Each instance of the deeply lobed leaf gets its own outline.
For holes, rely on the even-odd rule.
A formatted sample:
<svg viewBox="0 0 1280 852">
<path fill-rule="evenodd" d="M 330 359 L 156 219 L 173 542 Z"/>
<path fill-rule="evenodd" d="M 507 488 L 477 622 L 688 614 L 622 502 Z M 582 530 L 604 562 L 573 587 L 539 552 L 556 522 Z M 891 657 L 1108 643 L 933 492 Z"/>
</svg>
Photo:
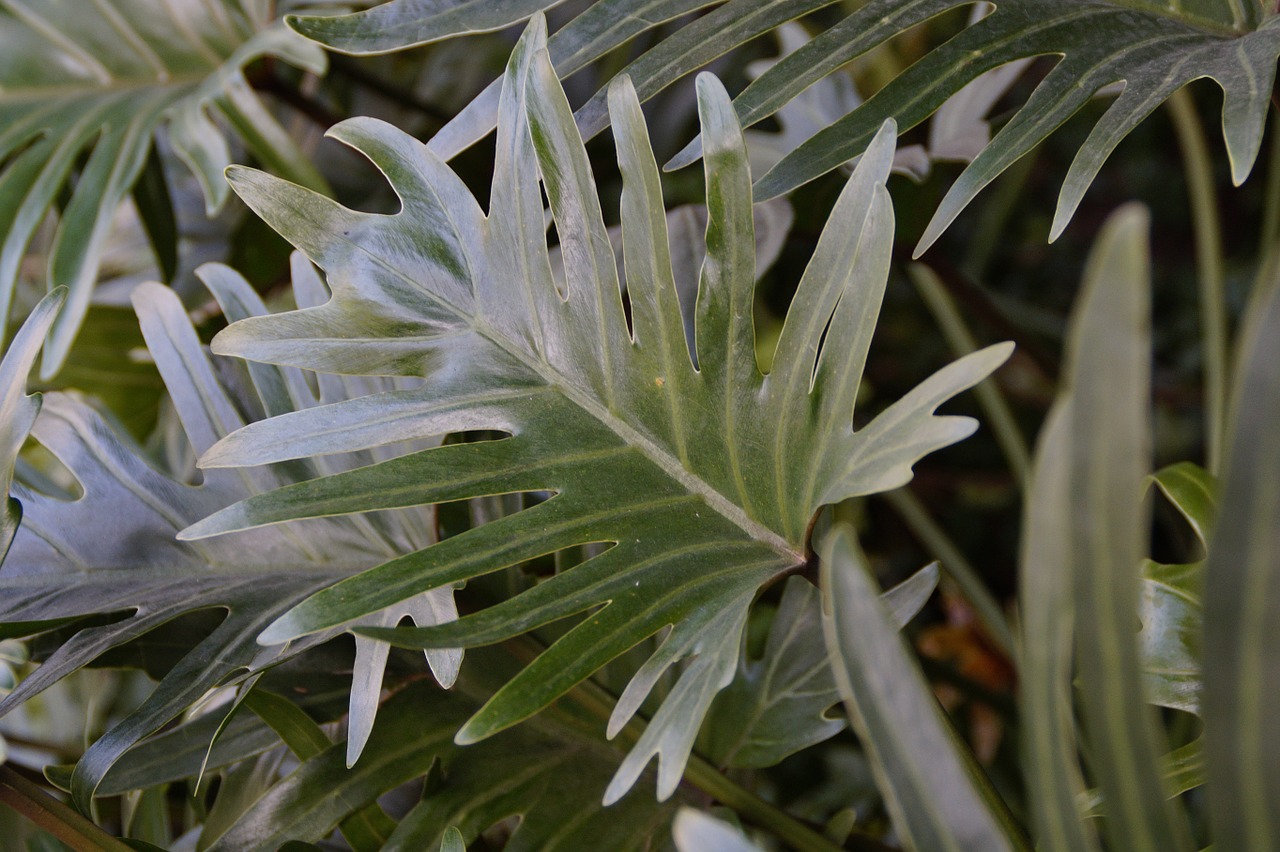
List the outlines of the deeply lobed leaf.
<svg viewBox="0 0 1280 852">
<path fill-rule="evenodd" d="M 618 654 L 669 627 L 671 631 L 622 697 L 610 728 L 616 731 L 632 715 L 663 670 L 692 659 L 610 787 L 608 801 L 627 791 L 651 755 L 660 755 L 659 795 L 668 796 L 679 779 L 700 720 L 715 693 L 732 679 L 745 615 L 759 587 L 804 563 L 808 523 L 823 505 L 904 483 L 915 460 L 972 432 L 972 420 L 932 414 L 942 402 L 983 378 L 1008 356 L 1007 344 L 984 350 L 943 370 L 859 431 L 852 428 L 854 401 L 886 277 L 893 216 L 883 184 L 893 157 L 893 126 L 888 124 L 850 179 L 799 288 L 768 376 L 757 367 L 751 318 L 755 252 L 749 171 L 739 125 L 717 80 L 699 78 L 699 109 L 710 152 L 706 162 L 708 226 L 695 315 L 696 370 L 674 282 L 658 175 L 635 94 L 624 78 L 611 89 L 611 108 L 623 177 L 622 234 L 630 317 L 624 313 L 615 261 L 579 135 L 547 54 L 545 24 L 535 17 L 508 64 L 502 92 L 495 173 L 488 216 L 431 149 L 380 122 L 356 118 L 335 127 L 331 134 L 362 152 L 386 175 L 403 204 L 396 215 L 356 213 L 310 191 L 256 172 L 236 170 L 232 182 L 251 207 L 326 270 L 334 296 L 310 310 L 236 323 L 214 339 L 215 351 L 325 371 L 422 376 L 422 387 L 286 415 L 251 425 L 218 443 L 201 461 L 207 467 L 260 464 L 367 448 L 465 429 L 502 432 L 504 438 L 438 447 L 245 500 L 185 530 L 186 540 L 293 520 L 516 492 L 544 495 L 535 506 L 395 559 L 313 596 L 272 623 L 259 640 L 270 645 L 328 629 L 410 597 L 566 548 L 601 543 L 605 551 L 506 602 L 434 629 L 365 629 L 366 634 L 415 647 L 490 644 L 566 616 L 587 615 L 489 701 L 457 735 L 460 743 L 478 740 L 533 714 Z M 548 264 L 542 191 L 554 217 L 565 277 L 559 288 Z"/>
<path fill-rule="evenodd" d="M 27 380 L 47 334 L 65 300 L 65 290 L 57 290 L 42 299 L 24 323 L 0 361 L 0 484 L 5 502 L 0 520 L 0 562 L 8 554 L 21 521 L 23 508 L 20 501 L 11 496 L 17 458 L 35 422 L 41 407 L 41 395 L 26 393 Z"/>
<path fill-rule="evenodd" d="M 1001 0 L 993 13 L 967 28 L 899 75 L 866 104 L 818 133 L 760 179 L 756 190 L 764 197 L 781 194 L 833 168 L 862 149 L 884 117 L 893 116 L 905 130 L 923 120 L 963 86 L 987 70 L 1033 56 L 1061 57 L 1033 94 L 952 186 L 922 237 L 916 254 L 923 252 L 983 187 L 1057 128 L 1105 86 L 1121 83 L 1123 90 L 1081 148 L 1065 180 L 1050 236 L 1055 237 L 1063 230 L 1106 157 L 1133 128 L 1178 89 L 1197 78 L 1213 78 L 1224 91 L 1223 128 L 1236 184 L 1247 178 L 1259 150 L 1280 48 L 1280 19 L 1247 0 L 1181 4 L 1092 0 L 1068 4 L 1042 0 Z M 769 115 L 813 82 L 897 33 L 960 4 L 950 0 L 873 0 L 760 78 L 737 99 L 738 111 L 748 125 Z"/>
<path fill-rule="evenodd" d="M 1057 65 L 1008 123 L 980 152 L 949 192 L 920 241 L 917 254 L 927 249 L 982 188 L 1043 140 L 1101 90 L 1116 83 L 1124 89 L 1081 148 L 1067 176 L 1052 228 L 1053 238 L 1061 233 L 1107 156 L 1131 130 L 1179 88 L 1202 77 L 1215 80 L 1224 92 L 1223 129 L 1235 183 L 1243 183 L 1257 157 L 1280 50 L 1280 17 L 1254 0 L 1188 0 L 1171 4 L 1152 0 L 1087 0 L 1067 4 L 1046 0 L 1001 0 L 995 10 L 900 74 L 874 97 L 816 133 L 759 179 L 756 189 L 760 199 L 781 195 L 861 154 L 886 118 L 894 118 L 903 132 L 921 122 L 982 74 L 1041 56 L 1057 57 Z M 971 2 L 967 0 L 873 0 L 857 8 L 770 68 L 734 100 L 742 124 L 749 127 L 810 94 L 810 87 L 896 35 Z M 693 19 L 623 68 L 644 100 L 723 54 L 793 20 L 835 4 L 835 0 L 732 0 Z M 559 75 L 567 76 L 649 28 L 711 4 L 694 0 L 649 0 L 636 9 L 634 0 L 599 0 L 552 38 L 552 58 Z M 312 19 L 326 43 L 355 51 L 396 49 L 454 32 L 417 27 L 414 10 L 433 4 L 417 0 L 398 0 L 383 7 L 343 18 Z M 495 82 L 432 141 L 431 148 L 447 160 L 494 128 L 499 91 Z M 608 94 L 603 88 L 577 112 L 578 125 L 589 138 L 608 126 Z M 502 5 L 508 23 L 530 13 L 538 3 L 509 3 Z M 697 140 L 673 159 L 669 167 L 688 165 L 701 155 Z M 376 33 L 376 48 L 366 41 Z"/>
</svg>

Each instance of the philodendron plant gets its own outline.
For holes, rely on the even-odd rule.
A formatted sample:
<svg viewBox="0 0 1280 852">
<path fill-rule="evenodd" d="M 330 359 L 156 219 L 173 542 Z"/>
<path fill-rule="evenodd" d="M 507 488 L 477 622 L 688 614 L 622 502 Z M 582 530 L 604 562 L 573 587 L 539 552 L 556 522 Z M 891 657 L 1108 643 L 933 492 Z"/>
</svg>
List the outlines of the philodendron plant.
<svg viewBox="0 0 1280 852">
<path fill-rule="evenodd" d="M 881 306 L 911 307 L 889 288 L 896 256 L 891 172 L 924 179 L 934 161 L 971 160 L 922 236 L 927 248 L 981 189 L 1107 85 L 1126 84 L 1076 158 L 1051 233 L 1059 235 L 1112 148 L 1187 80 L 1208 75 L 1221 83 L 1233 178 L 1243 180 L 1259 151 L 1277 48 L 1276 15 L 1246 0 L 983 4 L 965 27 L 863 103 L 842 67 L 903 30 L 960 6 L 952 0 L 876 0 L 847 8 L 829 2 L 658 0 L 584 2 L 395 0 L 352 13 L 340 4 L 205 0 L 93 2 L 82 21 L 55 0 L 0 0 L 0 87 L 0 202 L 0 312 L 35 303 L 0 361 L 0 473 L 7 495 L 0 549 L 0 833 L 29 848 L 124 849 L 864 849 L 1266 849 L 1280 844 L 1277 641 L 1267 619 L 1280 605 L 1280 432 L 1280 265 L 1268 247 L 1230 360 L 1221 267 L 1205 261 L 1208 470 L 1185 460 L 1153 473 L 1149 215 L 1133 204 L 1110 216 L 1090 252 L 1057 379 L 1033 373 L 1044 342 L 956 268 L 910 267 L 955 356 L 921 382 L 918 359 L 875 370 Z M 974 434 L 976 419 L 937 411 L 1008 364 L 1024 405 L 1048 409 L 1033 457 L 1003 393 L 987 383 L 977 396 L 1015 473 L 1001 487 L 1024 500 L 1015 602 L 1006 608 L 907 486 L 921 460 Z M 142 347 L 125 356 L 168 389 L 157 419 L 121 418 L 122 376 L 99 377 L 111 396 L 57 369 L 92 362 L 96 312 L 125 312 L 118 285 L 96 286 L 111 216 L 128 194 L 158 258 L 156 278 L 128 290 Z M 447 116 L 401 80 L 472 61 L 446 50 L 355 60 L 525 21 L 496 83 Z M 226 261 L 184 266 L 170 199 L 176 165 L 195 173 L 210 212 L 229 199 Z M 678 99 L 649 101 L 683 74 L 810 11 L 821 15 L 783 30 L 785 55 L 746 74 L 731 63 L 692 81 L 695 132 L 677 138 Z M 428 141 L 347 107 L 381 99 L 438 125 Z M 977 346 L 948 290 L 1029 346 Z M 263 103 L 269 93 L 349 149 L 337 155 Z M 928 143 L 897 156 L 897 137 L 946 103 Z M 941 563 L 922 558 L 872 496 L 880 494 Z M 1169 537 L 1152 537 L 1145 492 L 1163 494 Z M 95 728 L 55 742 L 42 732 L 74 712 Z M 911 324 L 881 332 L 885 346 L 929 347 Z M 637 36 L 654 40 L 637 58 L 591 64 Z M 1265 203 L 1264 234 L 1280 247 L 1280 192 Z M 33 276 L 19 266 L 41 232 L 49 262 Z M 110 669 L 88 709 L 78 704 L 90 668 Z M 1205 202 L 1195 212 L 1201 250 L 1216 246 Z M 973 485 L 948 490 L 966 513 L 984 499 Z M 656 150 L 674 167 L 700 162 L 701 175 L 664 176 Z M 44 345 L 43 397 L 27 387 Z M 778 111 L 781 133 L 743 131 Z M 1031 100 L 1009 114 L 997 106 L 1026 88 Z M 37 278 L 70 287 L 30 299 Z M 793 214 L 781 194 L 811 192 Z M 590 65 L 587 83 L 560 80 Z"/>
</svg>

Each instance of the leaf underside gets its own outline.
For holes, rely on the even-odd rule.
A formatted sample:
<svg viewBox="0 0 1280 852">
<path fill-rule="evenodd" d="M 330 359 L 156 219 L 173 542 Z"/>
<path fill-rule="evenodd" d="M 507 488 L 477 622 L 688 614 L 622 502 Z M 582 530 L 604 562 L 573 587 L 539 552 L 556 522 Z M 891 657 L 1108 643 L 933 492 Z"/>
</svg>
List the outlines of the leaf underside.
<svg viewBox="0 0 1280 852">
<path fill-rule="evenodd" d="M 668 627 L 672 629 L 621 697 L 610 731 L 627 722 L 663 671 L 688 658 L 690 662 L 605 795 L 611 802 L 630 788 L 651 756 L 660 755 L 659 795 L 672 793 L 710 700 L 733 676 L 746 612 L 761 586 L 804 563 L 807 525 L 821 506 L 905 483 L 917 459 L 972 432 L 972 420 L 932 414 L 940 403 L 982 379 L 1008 356 L 1008 345 L 993 346 L 944 369 L 856 433 L 852 427 L 853 404 L 886 278 L 893 217 L 884 184 L 893 155 L 893 126 L 888 124 L 847 185 L 802 282 L 768 377 L 757 367 L 751 315 L 755 257 L 749 172 L 741 132 L 722 87 L 710 76 L 699 79 L 699 111 L 713 153 L 707 159 L 707 243 L 694 316 L 697 370 L 687 343 L 672 268 L 658 174 L 634 91 L 624 78 L 611 89 L 612 113 L 625 187 L 621 203 L 629 317 L 624 311 L 615 262 L 580 137 L 546 51 L 545 25 L 539 16 L 527 29 L 506 69 L 501 100 L 493 195 L 487 217 L 462 183 L 426 146 L 378 121 L 354 118 L 330 133 L 365 154 L 387 177 L 403 204 L 396 215 L 355 213 L 313 192 L 251 170 L 232 170 L 232 184 L 250 206 L 326 271 L 334 298 L 318 308 L 233 324 L 213 341 L 215 352 L 318 370 L 422 377 L 423 386 L 261 421 L 219 442 L 201 460 L 205 467 L 259 465 L 469 430 L 506 435 L 409 454 L 242 501 L 185 530 L 187 540 L 293 520 L 517 492 L 534 495 L 534 506 L 390 561 L 311 597 L 271 624 L 259 641 L 276 644 L 334 627 L 416 595 L 578 545 L 601 544 L 603 552 L 501 604 L 435 628 L 359 631 L 406 646 L 431 648 L 494 643 L 564 617 L 582 616 L 578 624 L 495 695 L 458 733 L 459 742 L 477 741 L 536 712 L 619 654 Z M 549 268 L 542 190 L 551 203 L 565 275 L 561 292 Z"/>
</svg>

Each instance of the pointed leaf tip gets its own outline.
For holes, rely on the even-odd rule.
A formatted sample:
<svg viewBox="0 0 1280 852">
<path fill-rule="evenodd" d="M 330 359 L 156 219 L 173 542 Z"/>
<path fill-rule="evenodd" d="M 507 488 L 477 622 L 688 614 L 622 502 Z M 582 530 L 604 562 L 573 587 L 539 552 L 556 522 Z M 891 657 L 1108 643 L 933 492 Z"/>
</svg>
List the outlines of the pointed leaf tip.
<svg viewBox="0 0 1280 852">
<path fill-rule="evenodd" d="M 258 636 L 256 640 L 259 645 L 266 647 L 282 644 L 305 634 L 297 628 L 293 617 L 294 609 L 286 612 L 266 627 Z"/>
</svg>

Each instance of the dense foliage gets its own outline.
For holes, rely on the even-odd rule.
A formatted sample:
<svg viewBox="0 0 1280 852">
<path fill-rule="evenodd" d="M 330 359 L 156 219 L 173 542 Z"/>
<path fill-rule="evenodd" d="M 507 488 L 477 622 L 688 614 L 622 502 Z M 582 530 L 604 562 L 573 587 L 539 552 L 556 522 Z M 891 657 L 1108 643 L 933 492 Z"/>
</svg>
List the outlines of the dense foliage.
<svg viewBox="0 0 1280 852">
<path fill-rule="evenodd" d="M 0 372 L 0 464 L 7 498 L 0 542 L 0 832 L 5 849 L 1025 849 L 1265 849 L 1280 846 L 1280 632 L 1280 308 L 1280 11 L 1257 0 L 1002 0 L 401 0 L 359 3 L 246 0 L 0 0 L 0 311 L 11 320 Z M 1225 152 L 1205 141 L 1207 123 L 1221 123 Z"/>
</svg>

